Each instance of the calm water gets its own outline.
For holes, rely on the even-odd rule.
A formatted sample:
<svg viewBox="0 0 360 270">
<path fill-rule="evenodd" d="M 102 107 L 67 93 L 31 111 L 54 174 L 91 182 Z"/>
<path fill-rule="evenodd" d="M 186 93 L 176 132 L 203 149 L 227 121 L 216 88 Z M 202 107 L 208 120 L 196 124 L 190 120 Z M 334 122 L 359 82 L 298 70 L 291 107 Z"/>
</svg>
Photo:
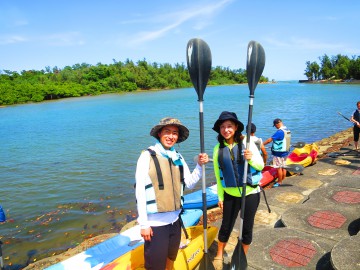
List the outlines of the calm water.
<svg viewBox="0 0 360 270">
<path fill-rule="evenodd" d="M 7 222 L 0 224 L 0 239 L 3 243 L 3 256 L 8 269 L 20 269 L 28 263 L 75 246 L 86 238 L 103 233 L 118 232 L 125 223 L 135 217 L 134 176 L 137 159 L 141 151 L 154 142 L 153 138 L 149 136 L 150 128 L 166 115 L 179 118 L 191 130 L 189 139 L 177 147 L 193 169 L 192 159 L 199 150 L 199 105 L 194 88 L 167 91 L 147 92 L 66 99 L 57 101 L 0 108 L 0 177 L 1 181 L 0 204 L 6 212 Z M 257 135 L 265 139 L 273 134 L 272 119 L 279 117 L 292 130 L 293 142 L 302 141 L 311 143 L 350 127 L 350 123 L 338 115 L 337 110 L 349 117 L 360 99 L 360 85 L 314 85 L 281 82 L 276 84 L 258 85 L 255 92 L 253 119 L 258 128 Z M 205 148 L 210 155 L 216 142 L 216 133 L 210 129 L 222 110 L 236 111 L 242 122 L 247 123 L 249 92 L 247 85 L 233 86 L 207 87 L 204 97 Z M 208 165 L 207 178 L 209 183 L 214 181 L 212 170 Z M 199 183 L 195 189 L 202 189 Z"/>
</svg>

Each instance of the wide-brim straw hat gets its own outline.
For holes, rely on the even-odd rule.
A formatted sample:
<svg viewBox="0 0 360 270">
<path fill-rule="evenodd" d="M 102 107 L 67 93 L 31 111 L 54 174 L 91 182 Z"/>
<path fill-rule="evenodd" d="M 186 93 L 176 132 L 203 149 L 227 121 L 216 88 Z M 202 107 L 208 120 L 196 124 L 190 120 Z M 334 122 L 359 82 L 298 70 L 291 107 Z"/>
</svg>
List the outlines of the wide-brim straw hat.
<svg viewBox="0 0 360 270">
<path fill-rule="evenodd" d="M 189 132 L 188 128 L 181 123 L 178 119 L 170 117 L 166 117 L 162 119 L 161 119 L 159 123 L 152 128 L 149 134 L 157 139 L 159 139 L 159 138 L 158 134 L 163 127 L 170 125 L 177 126 L 179 130 L 179 134 L 178 138 L 177 143 L 180 143 L 184 141 L 188 138 L 189 134 Z"/>
<path fill-rule="evenodd" d="M 212 129 L 218 133 L 220 133 L 220 126 L 223 122 L 227 120 L 231 120 L 232 121 L 238 125 L 238 129 L 241 133 L 242 130 L 243 132 L 244 126 L 242 122 L 238 120 L 236 113 L 233 112 L 223 111 L 220 115 L 218 119 L 215 123 Z"/>
</svg>

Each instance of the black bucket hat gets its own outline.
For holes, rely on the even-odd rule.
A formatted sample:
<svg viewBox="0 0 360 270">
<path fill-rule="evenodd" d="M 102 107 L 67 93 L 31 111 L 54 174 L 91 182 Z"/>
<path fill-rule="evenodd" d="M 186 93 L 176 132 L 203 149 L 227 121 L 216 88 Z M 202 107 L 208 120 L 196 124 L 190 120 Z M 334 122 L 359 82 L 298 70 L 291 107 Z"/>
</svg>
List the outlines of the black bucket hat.
<svg viewBox="0 0 360 270">
<path fill-rule="evenodd" d="M 238 120 L 236 113 L 233 112 L 223 111 L 220 115 L 218 119 L 215 123 L 212 129 L 218 133 L 220 133 L 220 126 L 223 122 L 227 120 L 231 120 L 232 121 L 238 125 L 238 129 L 241 133 L 244 129 L 244 126 L 242 122 Z"/>
<path fill-rule="evenodd" d="M 156 138 L 157 139 L 159 139 L 158 132 L 164 127 L 168 125 L 173 125 L 178 127 L 179 131 L 179 136 L 177 142 L 178 143 L 180 143 L 184 141 L 188 138 L 189 134 L 189 132 L 188 128 L 181 123 L 178 119 L 170 117 L 166 117 L 162 119 L 161 119 L 158 125 L 156 125 L 151 129 L 150 134 L 152 136 Z"/>
</svg>

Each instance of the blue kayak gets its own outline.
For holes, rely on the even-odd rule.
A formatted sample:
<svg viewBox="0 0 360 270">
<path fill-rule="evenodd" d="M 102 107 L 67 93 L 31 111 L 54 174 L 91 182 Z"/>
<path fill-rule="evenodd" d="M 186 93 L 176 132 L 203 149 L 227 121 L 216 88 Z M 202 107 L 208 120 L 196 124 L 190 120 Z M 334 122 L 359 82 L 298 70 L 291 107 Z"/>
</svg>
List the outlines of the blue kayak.
<svg viewBox="0 0 360 270">
<path fill-rule="evenodd" d="M 91 270 L 100 269 L 122 255 L 136 248 L 144 243 L 143 239 L 140 234 L 140 226 L 137 225 L 113 237 L 63 261 L 44 269 L 47 270 Z M 199 209 L 192 209 L 194 210 L 187 209 L 181 215 L 185 227 L 195 226 L 199 221 L 203 211 Z"/>
<path fill-rule="evenodd" d="M 184 198 L 184 206 L 183 204 L 184 209 L 203 209 L 202 190 L 199 190 L 185 195 Z M 211 208 L 212 207 L 217 206 L 218 203 L 217 186 L 216 184 L 206 188 L 206 200 L 207 208 Z"/>
</svg>

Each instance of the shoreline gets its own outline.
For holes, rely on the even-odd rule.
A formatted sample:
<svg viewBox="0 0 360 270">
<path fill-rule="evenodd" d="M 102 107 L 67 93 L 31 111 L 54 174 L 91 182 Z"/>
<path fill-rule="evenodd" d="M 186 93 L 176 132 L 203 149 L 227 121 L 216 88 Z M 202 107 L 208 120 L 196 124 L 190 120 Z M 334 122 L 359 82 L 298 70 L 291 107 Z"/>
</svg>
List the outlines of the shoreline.
<svg viewBox="0 0 360 270">
<path fill-rule="evenodd" d="M 360 84 L 360 80 L 348 80 L 336 79 L 334 80 L 311 80 L 313 81 L 305 80 L 300 80 L 297 82 L 301 83 L 318 84 Z"/>
<path fill-rule="evenodd" d="M 33 262 L 27 266 L 22 270 L 39 270 L 69 258 L 70 257 L 84 251 L 89 248 L 106 240 L 118 234 L 116 233 L 112 233 L 108 234 L 102 234 L 86 240 L 77 246 L 66 251 L 60 254 L 56 255 Z M 334 134 L 330 136 L 319 141 L 313 142 L 318 145 L 319 149 L 318 159 L 325 158 L 328 153 L 335 152 L 339 151 L 341 147 L 347 147 L 352 145 L 353 141 L 352 127 Z M 221 213 L 219 214 L 217 207 L 208 210 L 208 222 L 212 223 L 216 221 L 222 217 Z M 122 228 L 120 232 L 124 231 L 136 224 L 136 219 L 127 224 Z M 6 260 L 4 262 L 6 265 Z"/>
<path fill-rule="evenodd" d="M 8 104 L 0 104 L 0 109 L 3 108 L 20 105 L 36 104 L 50 102 L 54 102 L 67 99 L 76 98 L 81 98 L 92 97 L 102 95 L 122 95 L 130 93 L 156 92 L 171 90 L 190 88 L 193 88 L 193 86 L 188 86 L 190 87 L 170 88 L 166 87 L 166 88 L 137 89 L 133 91 L 127 92 L 129 91 L 111 92 L 104 92 L 97 95 L 91 94 L 80 96 L 75 96 L 59 98 L 54 99 L 44 100 L 37 102 L 30 101 L 22 103 Z M 345 81 L 343 80 L 320 80 L 316 81 L 316 80 L 312 81 L 306 80 L 284 80 L 284 81 L 272 79 L 266 82 L 259 82 L 258 85 L 265 84 L 276 84 L 280 82 L 295 82 L 303 84 L 346 84 L 350 85 L 355 84 L 360 84 L 360 80 Z M 207 87 L 227 86 L 238 85 L 246 85 L 249 83 L 245 82 L 245 83 L 224 84 L 218 85 L 207 85 Z"/>
</svg>

